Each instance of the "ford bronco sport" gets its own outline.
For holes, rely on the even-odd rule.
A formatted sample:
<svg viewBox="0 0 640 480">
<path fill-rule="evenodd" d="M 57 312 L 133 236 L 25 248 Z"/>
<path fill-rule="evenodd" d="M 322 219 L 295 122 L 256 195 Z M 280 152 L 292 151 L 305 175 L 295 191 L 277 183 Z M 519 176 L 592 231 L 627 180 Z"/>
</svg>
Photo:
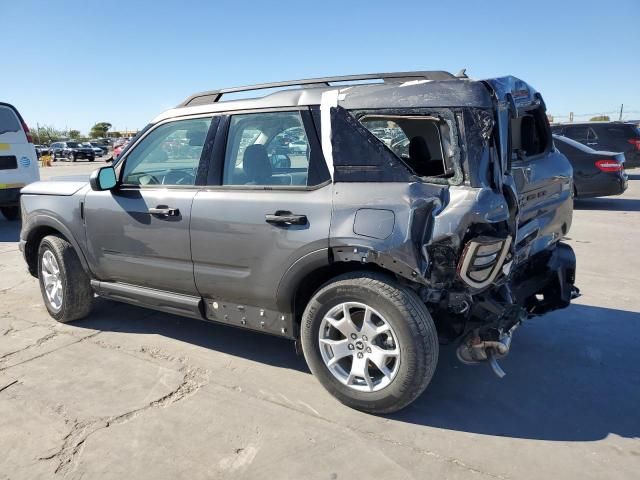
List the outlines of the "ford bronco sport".
<svg viewBox="0 0 640 480">
<path fill-rule="evenodd" d="M 475 82 L 464 75 L 436 71 L 362 75 L 280 82 L 194 94 L 177 107 L 159 115 L 131 141 L 113 166 L 102 167 L 86 179 L 40 182 L 22 190 L 23 225 L 20 242 L 31 275 L 38 277 L 45 304 L 52 317 L 64 323 L 88 316 L 95 295 L 190 317 L 295 339 L 314 374 L 328 391 L 350 407 L 383 414 L 401 409 L 423 392 L 435 372 L 440 342 L 457 341 L 457 356 L 465 363 L 486 362 L 502 376 L 497 360 L 509 352 L 512 333 L 526 319 L 568 306 L 574 294 L 575 257 L 571 248 L 560 241 L 570 228 L 572 216 L 572 169 L 566 158 L 554 149 L 542 95 L 514 76 Z M 229 93 L 288 87 L 260 98 L 220 101 Z"/>
</svg>

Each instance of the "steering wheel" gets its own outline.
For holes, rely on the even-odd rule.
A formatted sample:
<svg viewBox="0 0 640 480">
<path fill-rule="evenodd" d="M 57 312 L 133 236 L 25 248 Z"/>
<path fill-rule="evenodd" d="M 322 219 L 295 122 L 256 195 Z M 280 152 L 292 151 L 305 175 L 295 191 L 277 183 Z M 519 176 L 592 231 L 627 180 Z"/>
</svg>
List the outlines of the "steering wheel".
<svg viewBox="0 0 640 480">
<path fill-rule="evenodd" d="M 161 183 L 164 185 L 194 185 L 196 178 L 194 174 L 185 171 L 175 170 L 171 170 L 165 174 L 163 178 Z"/>
</svg>

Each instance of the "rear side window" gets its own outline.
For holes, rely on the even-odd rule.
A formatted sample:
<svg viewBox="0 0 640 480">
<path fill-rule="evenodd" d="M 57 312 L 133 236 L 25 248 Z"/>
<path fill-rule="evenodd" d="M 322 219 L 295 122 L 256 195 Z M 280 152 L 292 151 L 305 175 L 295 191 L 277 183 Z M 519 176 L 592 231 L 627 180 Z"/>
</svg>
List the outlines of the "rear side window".
<svg viewBox="0 0 640 480">
<path fill-rule="evenodd" d="M 445 177 L 453 175 L 453 169 L 446 164 L 442 143 L 442 137 L 440 132 L 441 124 L 440 119 L 429 116 L 398 116 L 368 115 L 360 118 L 361 123 L 419 176 L 428 177 Z"/>
<path fill-rule="evenodd" d="M 569 137 L 581 141 L 592 140 L 596 140 L 597 136 L 593 130 L 588 126 L 572 126 L 566 128 L 565 134 Z"/>
<path fill-rule="evenodd" d="M 20 122 L 15 113 L 10 107 L 0 106 L 0 135 L 7 133 L 13 133 L 21 131 L 22 129 Z"/>
<path fill-rule="evenodd" d="M 613 137 L 623 139 L 627 139 L 635 137 L 640 136 L 640 129 L 632 125 L 621 125 L 619 126 L 613 126 L 607 128 L 607 132 Z"/>
<path fill-rule="evenodd" d="M 309 181 L 309 164 L 316 149 L 310 141 L 303 124 L 300 111 L 243 114 L 231 116 L 225 151 L 223 185 L 282 186 L 305 186 L 317 183 Z"/>
</svg>

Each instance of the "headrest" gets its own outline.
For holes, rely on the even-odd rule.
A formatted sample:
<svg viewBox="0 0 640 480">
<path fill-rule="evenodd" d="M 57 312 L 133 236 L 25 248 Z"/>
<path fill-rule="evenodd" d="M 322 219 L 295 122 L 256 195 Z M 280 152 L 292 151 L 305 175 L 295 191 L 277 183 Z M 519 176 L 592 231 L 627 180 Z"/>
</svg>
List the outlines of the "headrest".
<svg viewBox="0 0 640 480">
<path fill-rule="evenodd" d="M 245 150 L 243 158 L 243 169 L 250 182 L 254 182 L 258 184 L 269 184 L 272 173 L 272 168 L 265 145 L 260 144 L 254 144 L 247 147 Z"/>
</svg>

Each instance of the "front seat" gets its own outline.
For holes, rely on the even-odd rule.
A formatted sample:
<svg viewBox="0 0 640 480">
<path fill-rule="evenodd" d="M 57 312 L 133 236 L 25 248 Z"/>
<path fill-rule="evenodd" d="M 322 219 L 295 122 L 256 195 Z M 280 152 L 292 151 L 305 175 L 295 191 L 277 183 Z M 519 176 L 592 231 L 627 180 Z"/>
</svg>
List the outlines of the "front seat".
<svg viewBox="0 0 640 480">
<path fill-rule="evenodd" d="M 247 184 L 264 185 L 268 185 L 272 184 L 272 168 L 265 145 L 259 144 L 254 144 L 246 147 L 243 157 L 243 170 L 247 178 Z"/>
<path fill-rule="evenodd" d="M 433 160 L 426 140 L 421 136 L 415 136 L 410 140 L 409 147 L 409 165 L 417 175 L 424 176 L 435 176 L 443 174 L 445 172 L 441 160 Z"/>
</svg>

